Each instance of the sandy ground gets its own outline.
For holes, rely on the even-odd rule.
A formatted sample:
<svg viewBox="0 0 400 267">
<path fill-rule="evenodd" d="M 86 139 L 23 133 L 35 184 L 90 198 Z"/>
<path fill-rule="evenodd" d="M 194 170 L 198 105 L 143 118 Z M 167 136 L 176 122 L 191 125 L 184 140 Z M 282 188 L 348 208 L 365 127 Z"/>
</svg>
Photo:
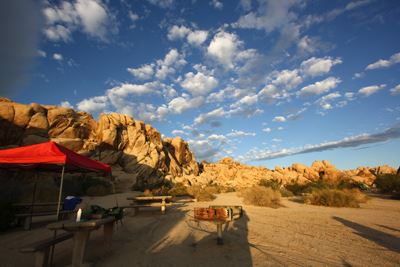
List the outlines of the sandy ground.
<svg viewBox="0 0 400 267">
<path fill-rule="evenodd" d="M 161 215 L 158 209 L 143 210 L 135 217 L 129 211 L 123 221 L 123 225 L 116 227 L 111 250 L 105 252 L 102 241 L 102 231 L 98 230 L 92 233 L 87 249 L 85 260 L 97 266 L 400 266 L 400 201 L 377 198 L 373 198 L 359 209 L 347 208 L 330 208 L 306 205 L 286 199 L 282 200 L 284 207 L 276 209 L 248 206 L 244 205 L 245 214 L 242 218 L 226 226 L 224 230 L 224 245 L 220 246 L 216 245 L 216 225 L 206 222 L 197 223 L 193 219 L 193 206 L 208 206 L 212 203 L 201 203 L 192 202 L 169 208 L 166 215 Z M 43 236 L 50 236 L 51 232 L 46 229 L 39 222 L 32 231 L 15 230 L 0 235 L 0 266 L 33 266 L 33 255 L 19 253 L 18 248 Z M 57 246 L 55 257 L 55 266 L 64 266 L 70 264 L 72 239 Z M 127 193 L 99 198 L 91 198 L 86 201 L 110 207 L 118 201 L 119 206 L 128 204 L 125 197 L 133 193 Z M 212 204 L 243 205 L 242 201 L 234 193 L 220 194 Z"/>
</svg>

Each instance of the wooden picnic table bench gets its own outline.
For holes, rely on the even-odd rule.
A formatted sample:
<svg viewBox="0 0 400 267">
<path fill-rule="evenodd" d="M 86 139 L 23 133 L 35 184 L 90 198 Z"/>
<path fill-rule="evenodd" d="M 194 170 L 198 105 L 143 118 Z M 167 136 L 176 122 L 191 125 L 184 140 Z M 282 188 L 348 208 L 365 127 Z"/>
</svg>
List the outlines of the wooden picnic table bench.
<svg viewBox="0 0 400 267">
<path fill-rule="evenodd" d="M 139 212 L 139 208 L 146 207 L 160 207 L 162 212 L 160 213 L 165 214 L 166 210 L 166 206 L 170 206 L 173 204 L 169 202 L 172 200 L 172 196 L 139 196 L 135 197 L 128 197 L 127 200 L 133 200 L 132 204 L 130 204 L 129 208 L 134 208 L 135 215 Z"/>
<path fill-rule="evenodd" d="M 31 228 L 32 220 L 33 217 L 48 216 L 53 215 L 57 215 L 57 211 L 45 211 L 41 212 L 36 212 L 30 213 L 32 212 L 26 213 L 18 213 L 13 216 L 15 216 L 17 220 L 17 224 L 20 225 L 22 224 L 22 221 L 24 221 L 23 225 L 25 230 L 29 230 Z M 74 213 L 74 211 L 68 210 L 62 210 L 58 213 L 60 214 L 60 218 L 62 219 L 66 216 Z"/>
<path fill-rule="evenodd" d="M 64 230 L 72 233 L 74 238 L 73 241 L 72 267 L 79 267 L 83 265 L 83 260 L 85 252 L 87 240 L 88 240 L 90 235 L 91 231 L 95 230 L 103 226 L 104 239 L 106 248 L 111 248 L 111 243 L 115 219 L 114 217 L 106 217 L 108 218 L 97 219 L 86 221 L 75 222 L 73 221 L 62 221 L 49 224 L 47 228 L 51 230 Z"/>
<path fill-rule="evenodd" d="M 55 237 L 51 237 L 29 244 L 20 249 L 21 254 L 22 253 L 35 253 L 35 267 L 43 267 L 48 266 L 50 248 L 54 245 L 69 239 L 73 237 L 73 233 L 66 232 L 61 234 L 60 234 Z"/>
<path fill-rule="evenodd" d="M 57 214 L 57 208 L 58 202 L 38 202 L 36 203 L 15 203 L 12 205 L 15 210 L 15 216 L 17 220 L 17 224 L 20 225 L 23 223 L 25 231 L 31 229 L 32 217 L 55 215 Z M 73 211 L 67 210 L 60 210 L 61 220 L 67 215 L 73 213 Z M 60 205 L 63 206 L 63 202 L 61 202 Z M 53 209 L 49 209 L 50 207 L 54 207 Z"/>
</svg>

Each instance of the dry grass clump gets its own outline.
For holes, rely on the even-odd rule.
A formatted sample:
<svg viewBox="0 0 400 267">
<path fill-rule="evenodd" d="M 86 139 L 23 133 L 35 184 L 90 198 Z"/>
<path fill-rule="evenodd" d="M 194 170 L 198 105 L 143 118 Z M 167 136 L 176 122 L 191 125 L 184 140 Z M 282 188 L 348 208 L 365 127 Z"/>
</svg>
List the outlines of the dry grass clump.
<svg viewBox="0 0 400 267">
<path fill-rule="evenodd" d="M 323 189 L 321 190 L 316 190 L 309 194 L 304 197 L 304 202 L 307 204 L 318 205 L 322 206 L 335 207 L 349 207 L 358 208 L 360 203 L 364 203 L 369 199 L 357 189 L 346 189 L 342 190 L 332 189 Z"/>
<path fill-rule="evenodd" d="M 177 183 L 168 191 L 168 195 L 175 196 L 184 196 L 188 195 L 187 187 L 185 186 L 181 183 Z"/>
<path fill-rule="evenodd" d="M 188 194 L 197 199 L 197 201 L 201 202 L 204 201 L 211 201 L 215 199 L 216 197 L 212 192 L 216 191 L 214 190 L 216 189 L 211 189 L 207 187 L 203 188 L 199 185 L 194 185 L 187 188 L 187 190 Z"/>
<path fill-rule="evenodd" d="M 374 183 L 379 190 L 383 193 L 389 193 L 400 194 L 400 175 L 392 174 L 383 174 L 377 176 L 375 181 Z"/>
<path fill-rule="evenodd" d="M 245 203 L 248 204 L 257 206 L 268 207 L 276 208 L 280 207 L 280 204 L 281 196 L 280 192 L 276 191 L 269 187 L 258 186 L 254 186 L 243 190 L 240 195 L 243 197 Z"/>
</svg>

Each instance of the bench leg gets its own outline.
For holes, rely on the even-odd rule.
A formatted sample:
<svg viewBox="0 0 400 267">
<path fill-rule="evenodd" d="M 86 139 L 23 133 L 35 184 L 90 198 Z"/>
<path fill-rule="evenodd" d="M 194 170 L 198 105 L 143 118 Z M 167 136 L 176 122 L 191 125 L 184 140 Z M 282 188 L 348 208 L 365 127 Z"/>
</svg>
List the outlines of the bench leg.
<svg viewBox="0 0 400 267">
<path fill-rule="evenodd" d="M 222 230 L 222 223 L 217 223 L 217 244 L 219 245 L 223 245 Z"/>
<path fill-rule="evenodd" d="M 111 249 L 112 239 L 113 232 L 114 226 L 114 222 L 109 223 L 105 224 L 103 229 L 104 233 L 104 244 L 106 249 Z"/>
<path fill-rule="evenodd" d="M 164 214 L 165 214 L 166 210 L 166 203 L 164 199 L 162 201 L 161 209 L 161 213 Z"/>
<path fill-rule="evenodd" d="M 24 223 L 24 230 L 30 230 L 31 226 L 32 220 L 31 216 L 27 216 L 26 218 L 25 216 Z"/>
<path fill-rule="evenodd" d="M 139 209 L 140 208 L 136 207 L 132 210 L 134 210 L 134 216 L 136 216 L 138 214 L 139 210 Z"/>
<path fill-rule="evenodd" d="M 49 252 L 49 248 L 48 248 L 43 251 L 39 251 L 35 252 L 35 267 L 46 267 L 48 266 Z"/>
<path fill-rule="evenodd" d="M 81 230 L 74 233 L 74 243 L 72 261 L 72 267 L 79 267 L 83 266 L 83 260 L 85 252 L 87 241 L 90 235 L 90 231 L 85 230 Z"/>
</svg>

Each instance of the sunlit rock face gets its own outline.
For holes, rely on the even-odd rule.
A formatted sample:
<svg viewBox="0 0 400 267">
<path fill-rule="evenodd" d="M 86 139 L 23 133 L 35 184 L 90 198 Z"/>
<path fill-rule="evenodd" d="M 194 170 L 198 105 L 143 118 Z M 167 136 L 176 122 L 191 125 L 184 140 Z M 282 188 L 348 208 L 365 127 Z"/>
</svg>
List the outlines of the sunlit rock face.
<svg viewBox="0 0 400 267">
<path fill-rule="evenodd" d="M 157 186 L 166 181 L 183 183 L 187 185 L 198 184 L 208 185 L 213 184 L 237 188 L 246 187 L 257 184 L 263 179 L 270 180 L 274 179 L 284 184 L 293 182 L 304 183 L 322 179 L 329 182 L 333 182 L 349 178 L 371 185 L 378 174 L 396 173 L 395 169 L 386 165 L 372 168 L 368 167 L 359 167 L 354 170 L 341 171 L 328 161 L 314 161 L 311 166 L 296 163 L 284 168 L 277 166 L 272 170 L 262 167 L 258 167 L 242 164 L 230 158 L 225 158 L 215 163 L 204 162 L 200 164 L 196 161 L 195 156 L 185 141 L 179 137 L 162 139 L 160 133 L 150 125 L 126 115 L 114 113 L 100 115 L 97 122 L 89 113 L 76 111 L 70 108 L 60 107 L 33 103 L 28 105 L 20 104 L 4 98 L 0 98 L 0 144 L 2 148 L 29 145 L 49 141 L 54 141 L 72 150 L 113 166 L 113 172 L 115 177 L 131 187 L 140 189 Z"/>
<path fill-rule="evenodd" d="M 54 141 L 74 151 L 88 156 L 114 166 L 117 174 L 123 172 L 125 178 L 127 173 L 131 175 L 132 185 L 138 187 L 154 186 L 163 182 L 166 176 L 172 180 L 176 177 L 184 175 L 199 175 L 199 166 L 187 143 L 179 137 L 163 140 L 160 133 L 150 125 L 126 115 L 114 113 L 100 114 L 98 122 L 89 114 L 85 112 L 77 112 L 70 108 L 42 105 L 34 103 L 27 105 L 16 103 L 6 99 L 0 99 L 0 146 L 4 147 L 29 145 L 49 141 Z"/>
</svg>

